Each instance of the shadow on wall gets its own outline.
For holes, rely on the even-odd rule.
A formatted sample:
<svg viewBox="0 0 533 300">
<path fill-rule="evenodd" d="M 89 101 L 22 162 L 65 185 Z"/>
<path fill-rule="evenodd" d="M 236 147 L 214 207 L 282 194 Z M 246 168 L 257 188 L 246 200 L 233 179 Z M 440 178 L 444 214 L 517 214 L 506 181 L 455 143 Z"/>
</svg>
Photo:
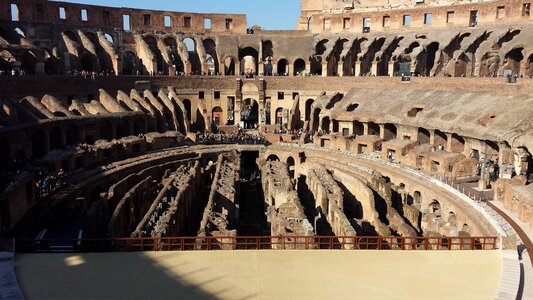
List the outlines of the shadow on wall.
<svg viewBox="0 0 533 300">
<path fill-rule="evenodd" d="M 73 298 L 100 299 L 197 299 L 209 300 L 221 299 L 217 295 L 227 294 L 236 295 L 236 287 L 220 281 L 226 276 L 222 273 L 205 268 L 188 261 L 191 257 L 178 252 L 162 253 L 155 259 L 150 255 L 139 252 L 135 253 L 76 254 L 22 254 L 17 257 L 16 272 L 21 289 L 27 299 L 60 298 L 66 299 Z M 257 295 L 239 295 L 238 299 L 252 299 Z M 43 269 L 51 276 L 43 276 Z"/>
</svg>

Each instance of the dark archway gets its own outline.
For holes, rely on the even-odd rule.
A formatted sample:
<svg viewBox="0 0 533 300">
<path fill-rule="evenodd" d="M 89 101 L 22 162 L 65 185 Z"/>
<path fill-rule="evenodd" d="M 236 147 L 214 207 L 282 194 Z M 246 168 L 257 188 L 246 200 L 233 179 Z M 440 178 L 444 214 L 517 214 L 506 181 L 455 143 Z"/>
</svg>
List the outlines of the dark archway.
<svg viewBox="0 0 533 300">
<path fill-rule="evenodd" d="M 294 70 L 293 74 L 294 76 L 303 75 L 305 74 L 306 66 L 306 64 L 304 60 L 302 59 L 297 59 L 294 63 Z"/>
<path fill-rule="evenodd" d="M 267 157 L 267 161 L 280 161 L 279 157 L 277 155 L 273 154 L 272 154 Z"/>
<path fill-rule="evenodd" d="M 112 123 L 106 120 L 104 120 L 100 126 L 99 129 L 100 129 L 99 132 L 100 139 L 111 141 L 113 138 L 113 127 Z"/>
<path fill-rule="evenodd" d="M 138 68 L 136 64 L 136 57 L 134 53 L 129 51 L 128 51 L 124 53 L 123 58 L 123 67 L 122 69 L 123 75 L 137 75 L 137 72 Z"/>
<path fill-rule="evenodd" d="M 397 137 L 397 127 L 393 124 L 388 123 L 384 125 L 384 140 L 387 141 L 398 138 Z"/>
<path fill-rule="evenodd" d="M 142 118 L 137 118 L 134 122 L 134 135 L 139 136 L 137 135 L 144 134 L 146 130 L 146 123 L 144 119 Z"/>
<path fill-rule="evenodd" d="M 312 99 L 307 99 L 305 105 L 305 121 L 310 121 L 311 117 L 312 106 L 314 102 L 314 100 Z"/>
<path fill-rule="evenodd" d="M 120 139 L 124 137 L 130 136 L 129 123 L 125 120 L 120 120 L 117 124 L 117 139 Z"/>
<path fill-rule="evenodd" d="M 182 102 L 186 111 L 186 116 L 189 121 L 191 120 L 192 112 L 191 101 L 188 99 L 186 99 L 182 101 Z"/>
<path fill-rule="evenodd" d="M 330 118 L 326 116 L 326 117 L 323 118 L 321 122 L 321 130 L 327 133 L 331 132 L 330 131 Z"/>
<path fill-rule="evenodd" d="M 23 54 L 22 59 L 22 63 L 21 67 L 26 73 L 27 74 L 36 74 L 36 67 L 38 60 L 35 54 L 31 51 L 27 51 Z"/>
<path fill-rule="evenodd" d="M 48 142 L 45 133 L 41 130 L 36 130 L 32 135 L 32 157 L 35 158 L 40 158 L 45 156 Z"/>
<path fill-rule="evenodd" d="M 280 59 L 277 64 L 277 71 L 278 75 L 283 76 L 288 75 L 288 64 L 287 60 L 283 59 Z"/>
<path fill-rule="evenodd" d="M 63 134 L 61 128 L 57 127 L 53 127 L 51 131 L 50 132 L 49 138 L 50 142 L 50 150 L 59 149 L 63 147 Z"/>
<path fill-rule="evenodd" d="M 223 115 L 223 111 L 221 107 L 217 106 L 218 107 L 214 107 L 212 111 L 212 119 L 213 125 L 217 126 L 224 125 Z"/>
<path fill-rule="evenodd" d="M 364 124 L 356 120 L 354 121 L 353 122 L 353 131 L 354 135 L 359 136 L 365 135 L 364 134 Z"/>
<path fill-rule="evenodd" d="M 290 178 L 294 178 L 295 172 L 295 159 L 291 156 L 289 156 L 286 163 L 287 165 L 289 176 Z"/>
<path fill-rule="evenodd" d="M 241 122 L 244 122 L 244 129 L 249 129 L 254 128 L 254 127 L 258 122 L 258 115 L 259 117 L 258 109 L 258 105 L 257 101 L 253 99 L 247 98 L 244 102 L 241 107 Z"/>
<path fill-rule="evenodd" d="M 368 125 L 368 135 L 373 135 L 380 136 L 380 126 L 377 124 L 373 122 L 369 122 Z"/>
<path fill-rule="evenodd" d="M 92 72 L 97 71 L 96 68 L 94 60 L 94 57 L 90 54 L 86 54 L 82 56 L 81 60 L 81 64 L 82 70 L 89 72 Z"/>
<path fill-rule="evenodd" d="M 319 129 L 320 119 L 319 120 L 320 116 L 321 110 L 320 108 L 315 108 L 313 113 L 313 117 L 312 122 L 313 122 L 311 130 L 316 131 Z"/>
<path fill-rule="evenodd" d="M 225 66 L 224 74 L 229 76 L 233 76 L 236 75 L 236 63 L 234 58 L 232 57 L 227 57 L 224 62 L 224 68 Z"/>
<path fill-rule="evenodd" d="M 155 73 L 160 72 L 165 75 L 168 75 L 168 68 L 165 68 L 165 65 L 162 54 L 158 46 L 158 43 L 156 38 L 152 36 L 145 36 L 144 39 L 145 42 L 148 46 L 151 52 L 154 54 L 156 61 L 157 70 L 154 70 Z"/>
<path fill-rule="evenodd" d="M 258 51 L 255 49 L 251 47 L 247 47 L 245 48 L 240 50 L 239 53 L 239 60 L 241 63 L 241 68 L 240 72 L 244 75 L 246 73 L 252 73 L 257 74 L 258 66 Z"/>
<path fill-rule="evenodd" d="M 218 57 L 216 44 L 214 40 L 210 38 L 209 38 L 205 40 L 204 39 L 203 43 L 207 57 L 211 56 L 213 66 L 211 71 L 209 71 L 213 74 L 218 74 L 219 72 L 219 61 Z M 206 63 L 211 64 L 211 63 L 208 58 Z"/>
<path fill-rule="evenodd" d="M 427 130 L 423 128 L 419 128 L 418 131 L 417 136 L 417 140 L 419 144 L 429 144 L 430 142 L 430 132 Z"/>
<path fill-rule="evenodd" d="M 67 128 L 66 141 L 68 146 L 76 146 L 78 145 L 80 141 L 79 130 L 78 126 L 74 124 L 70 124 Z"/>
</svg>

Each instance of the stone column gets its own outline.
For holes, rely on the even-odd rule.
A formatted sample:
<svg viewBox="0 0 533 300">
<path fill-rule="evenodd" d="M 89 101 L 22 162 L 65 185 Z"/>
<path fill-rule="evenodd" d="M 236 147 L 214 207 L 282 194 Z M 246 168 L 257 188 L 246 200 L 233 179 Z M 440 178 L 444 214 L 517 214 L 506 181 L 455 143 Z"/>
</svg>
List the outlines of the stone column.
<svg viewBox="0 0 533 300">
<path fill-rule="evenodd" d="M 430 142 L 428 142 L 432 145 L 434 145 L 435 141 L 435 131 L 433 130 L 429 130 L 430 134 Z"/>
<path fill-rule="evenodd" d="M 385 125 L 383 124 L 379 124 L 380 130 L 380 138 L 383 140 L 385 140 Z"/>
<path fill-rule="evenodd" d="M 378 63 L 376 61 L 372 61 L 371 64 L 371 74 L 377 76 L 377 72 L 378 68 L 377 69 Z"/>
<path fill-rule="evenodd" d="M 363 123 L 363 127 L 364 127 L 363 131 L 363 135 L 368 135 L 369 133 L 369 128 L 368 123 Z"/>
<path fill-rule="evenodd" d="M 264 63 L 261 59 L 258 64 L 258 68 L 257 75 L 262 74 L 264 74 Z"/>
<path fill-rule="evenodd" d="M 344 63 L 340 62 L 338 64 L 338 70 L 337 72 L 339 77 L 340 75 L 340 77 L 344 76 L 343 71 L 343 64 Z"/>
<path fill-rule="evenodd" d="M 294 65 L 295 64 L 291 63 L 287 65 L 288 73 L 289 76 L 295 76 L 293 75 L 294 71 Z"/>
<path fill-rule="evenodd" d="M 452 152 L 452 134 L 450 133 L 446 133 L 447 137 L 447 142 L 446 149 L 448 152 Z"/>
<path fill-rule="evenodd" d="M 361 66 L 361 62 L 357 60 L 355 62 L 355 76 L 358 77 L 360 76 Z"/>
<path fill-rule="evenodd" d="M 394 75 L 394 61 L 389 61 L 388 66 L 388 75 L 391 77 L 395 76 Z"/>
<path fill-rule="evenodd" d="M 328 65 L 327 61 L 323 61 L 325 62 L 322 62 L 322 77 L 327 77 L 328 69 Z"/>
</svg>

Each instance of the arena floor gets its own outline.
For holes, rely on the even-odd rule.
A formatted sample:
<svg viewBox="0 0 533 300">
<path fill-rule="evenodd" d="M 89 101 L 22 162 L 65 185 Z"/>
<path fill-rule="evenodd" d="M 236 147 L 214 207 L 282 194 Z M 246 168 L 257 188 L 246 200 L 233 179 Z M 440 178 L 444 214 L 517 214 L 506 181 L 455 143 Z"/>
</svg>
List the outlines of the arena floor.
<svg viewBox="0 0 533 300">
<path fill-rule="evenodd" d="M 227 251 L 205 252 L 159 252 L 92 254 L 27 254 L 16 256 L 16 270 L 19 283 L 27 299 L 281 299 L 491 299 L 495 296 L 501 272 L 501 255 L 499 251 L 386 251 Z"/>
</svg>

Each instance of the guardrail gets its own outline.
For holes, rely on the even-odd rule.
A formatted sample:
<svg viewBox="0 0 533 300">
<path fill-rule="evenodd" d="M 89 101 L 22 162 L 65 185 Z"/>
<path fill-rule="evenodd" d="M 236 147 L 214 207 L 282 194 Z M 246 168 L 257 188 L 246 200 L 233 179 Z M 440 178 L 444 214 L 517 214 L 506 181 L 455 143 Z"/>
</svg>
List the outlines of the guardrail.
<svg viewBox="0 0 533 300">
<path fill-rule="evenodd" d="M 392 236 L 388 237 L 378 236 L 259 236 L 241 237 L 230 236 L 226 237 L 182 237 L 138 238 L 94 239 L 52 240 L 17 240 L 16 245 L 17 252 L 126 252 L 153 251 L 200 251 L 223 250 L 308 250 L 321 249 L 332 250 L 336 249 L 341 250 L 492 250 L 497 249 L 498 237 L 408 237 Z"/>
</svg>

